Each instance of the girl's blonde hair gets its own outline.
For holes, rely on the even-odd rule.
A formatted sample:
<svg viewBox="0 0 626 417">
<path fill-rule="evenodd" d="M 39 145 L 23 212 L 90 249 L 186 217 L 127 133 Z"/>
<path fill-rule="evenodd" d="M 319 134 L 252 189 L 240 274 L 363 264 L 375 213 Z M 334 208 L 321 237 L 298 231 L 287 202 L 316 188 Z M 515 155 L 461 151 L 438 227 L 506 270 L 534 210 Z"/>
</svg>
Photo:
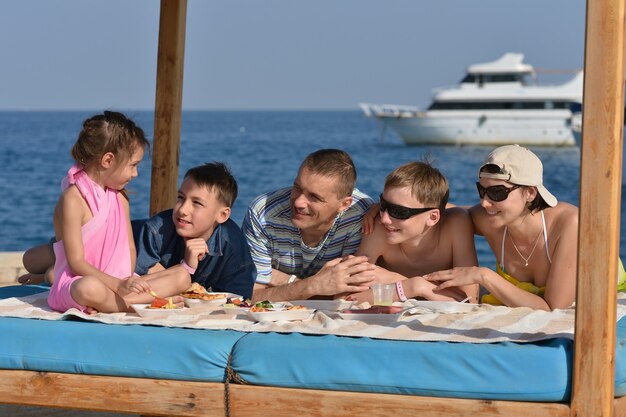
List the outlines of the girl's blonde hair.
<svg viewBox="0 0 626 417">
<path fill-rule="evenodd" d="M 138 148 L 149 149 L 149 143 L 142 129 L 122 113 L 106 110 L 103 114 L 99 114 L 86 119 L 76 141 L 71 150 L 71 155 L 75 161 L 85 167 L 97 162 L 103 155 L 109 152 L 123 161 L 128 160 Z"/>
</svg>

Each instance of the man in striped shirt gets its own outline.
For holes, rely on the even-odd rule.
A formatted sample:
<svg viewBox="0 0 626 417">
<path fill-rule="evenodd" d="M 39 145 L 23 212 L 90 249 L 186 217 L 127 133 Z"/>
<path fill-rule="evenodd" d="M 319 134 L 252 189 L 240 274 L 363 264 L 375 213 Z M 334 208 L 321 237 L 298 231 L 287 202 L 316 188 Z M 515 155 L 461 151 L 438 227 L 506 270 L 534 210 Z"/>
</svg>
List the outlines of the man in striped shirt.
<svg viewBox="0 0 626 417">
<path fill-rule="evenodd" d="M 374 267 L 365 256 L 350 256 L 358 249 L 361 239 L 362 217 L 373 202 L 369 197 L 354 188 L 356 181 L 356 170 L 350 156 L 344 151 L 333 149 L 322 149 L 307 156 L 301 165 L 293 186 L 264 194 L 258 197 L 251 203 L 243 223 L 243 230 L 249 244 L 254 262 L 257 268 L 257 279 L 254 288 L 253 301 L 306 299 L 316 296 L 330 296 L 367 290 L 375 278 Z"/>
</svg>

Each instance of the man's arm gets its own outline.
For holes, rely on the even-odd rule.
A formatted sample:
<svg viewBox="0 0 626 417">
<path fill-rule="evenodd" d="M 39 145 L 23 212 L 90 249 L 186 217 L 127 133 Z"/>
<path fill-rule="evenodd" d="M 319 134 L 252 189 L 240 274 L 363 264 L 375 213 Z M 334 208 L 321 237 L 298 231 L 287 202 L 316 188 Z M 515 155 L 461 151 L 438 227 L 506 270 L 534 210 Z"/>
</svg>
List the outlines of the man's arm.
<svg viewBox="0 0 626 417">
<path fill-rule="evenodd" d="M 375 279 L 374 266 L 368 262 L 366 257 L 358 256 L 350 256 L 335 259 L 326 263 L 318 273 L 305 279 L 298 279 L 294 282 L 278 286 L 267 284 L 255 283 L 252 301 L 256 302 L 265 300 L 276 301 L 285 301 L 310 298 L 314 296 L 333 296 L 337 294 L 358 292 L 366 290 Z"/>
</svg>

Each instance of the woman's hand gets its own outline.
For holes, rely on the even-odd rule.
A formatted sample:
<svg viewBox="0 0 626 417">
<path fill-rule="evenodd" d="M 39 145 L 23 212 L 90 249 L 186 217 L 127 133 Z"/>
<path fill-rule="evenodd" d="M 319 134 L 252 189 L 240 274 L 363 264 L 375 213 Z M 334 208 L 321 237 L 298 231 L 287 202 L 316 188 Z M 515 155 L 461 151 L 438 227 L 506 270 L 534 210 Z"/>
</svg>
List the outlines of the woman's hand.
<svg viewBox="0 0 626 417">
<path fill-rule="evenodd" d="M 473 267 L 456 267 L 452 269 L 438 271 L 430 274 L 424 275 L 424 279 L 436 285 L 434 290 L 438 291 L 454 287 L 460 287 L 475 284 L 482 285 L 483 278 L 482 267 L 471 266 Z"/>
</svg>

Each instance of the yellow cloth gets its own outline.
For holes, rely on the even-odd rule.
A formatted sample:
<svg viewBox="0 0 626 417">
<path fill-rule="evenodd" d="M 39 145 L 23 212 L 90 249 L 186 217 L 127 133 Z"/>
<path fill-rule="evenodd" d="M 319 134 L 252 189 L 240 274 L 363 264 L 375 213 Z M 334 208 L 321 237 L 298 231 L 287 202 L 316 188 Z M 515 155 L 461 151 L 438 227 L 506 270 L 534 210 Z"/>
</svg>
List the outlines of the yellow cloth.
<svg viewBox="0 0 626 417">
<path fill-rule="evenodd" d="M 626 291 L 626 272 L 623 265 L 623 264 L 620 258 L 618 268 L 618 292 L 622 291 Z"/>
<path fill-rule="evenodd" d="M 501 267 L 499 263 L 496 263 L 496 271 L 498 274 L 517 287 L 521 289 L 536 295 L 543 297 L 545 291 L 545 287 L 538 287 L 531 283 L 527 282 L 520 281 L 510 275 L 504 271 Z M 494 305 L 503 305 L 503 303 L 499 300 L 492 294 L 486 294 L 482 296 L 481 301 L 482 303 Z"/>
<path fill-rule="evenodd" d="M 521 282 L 507 273 L 500 267 L 499 263 L 496 263 L 496 272 L 508 281 L 519 288 L 531 293 L 543 297 L 545 291 L 545 287 L 538 287 L 529 282 Z M 626 273 L 621 259 L 619 259 L 618 272 L 618 291 L 626 291 Z M 485 294 L 481 299 L 482 303 L 494 305 L 503 305 L 503 303 L 491 294 Z"/>
</svg>

